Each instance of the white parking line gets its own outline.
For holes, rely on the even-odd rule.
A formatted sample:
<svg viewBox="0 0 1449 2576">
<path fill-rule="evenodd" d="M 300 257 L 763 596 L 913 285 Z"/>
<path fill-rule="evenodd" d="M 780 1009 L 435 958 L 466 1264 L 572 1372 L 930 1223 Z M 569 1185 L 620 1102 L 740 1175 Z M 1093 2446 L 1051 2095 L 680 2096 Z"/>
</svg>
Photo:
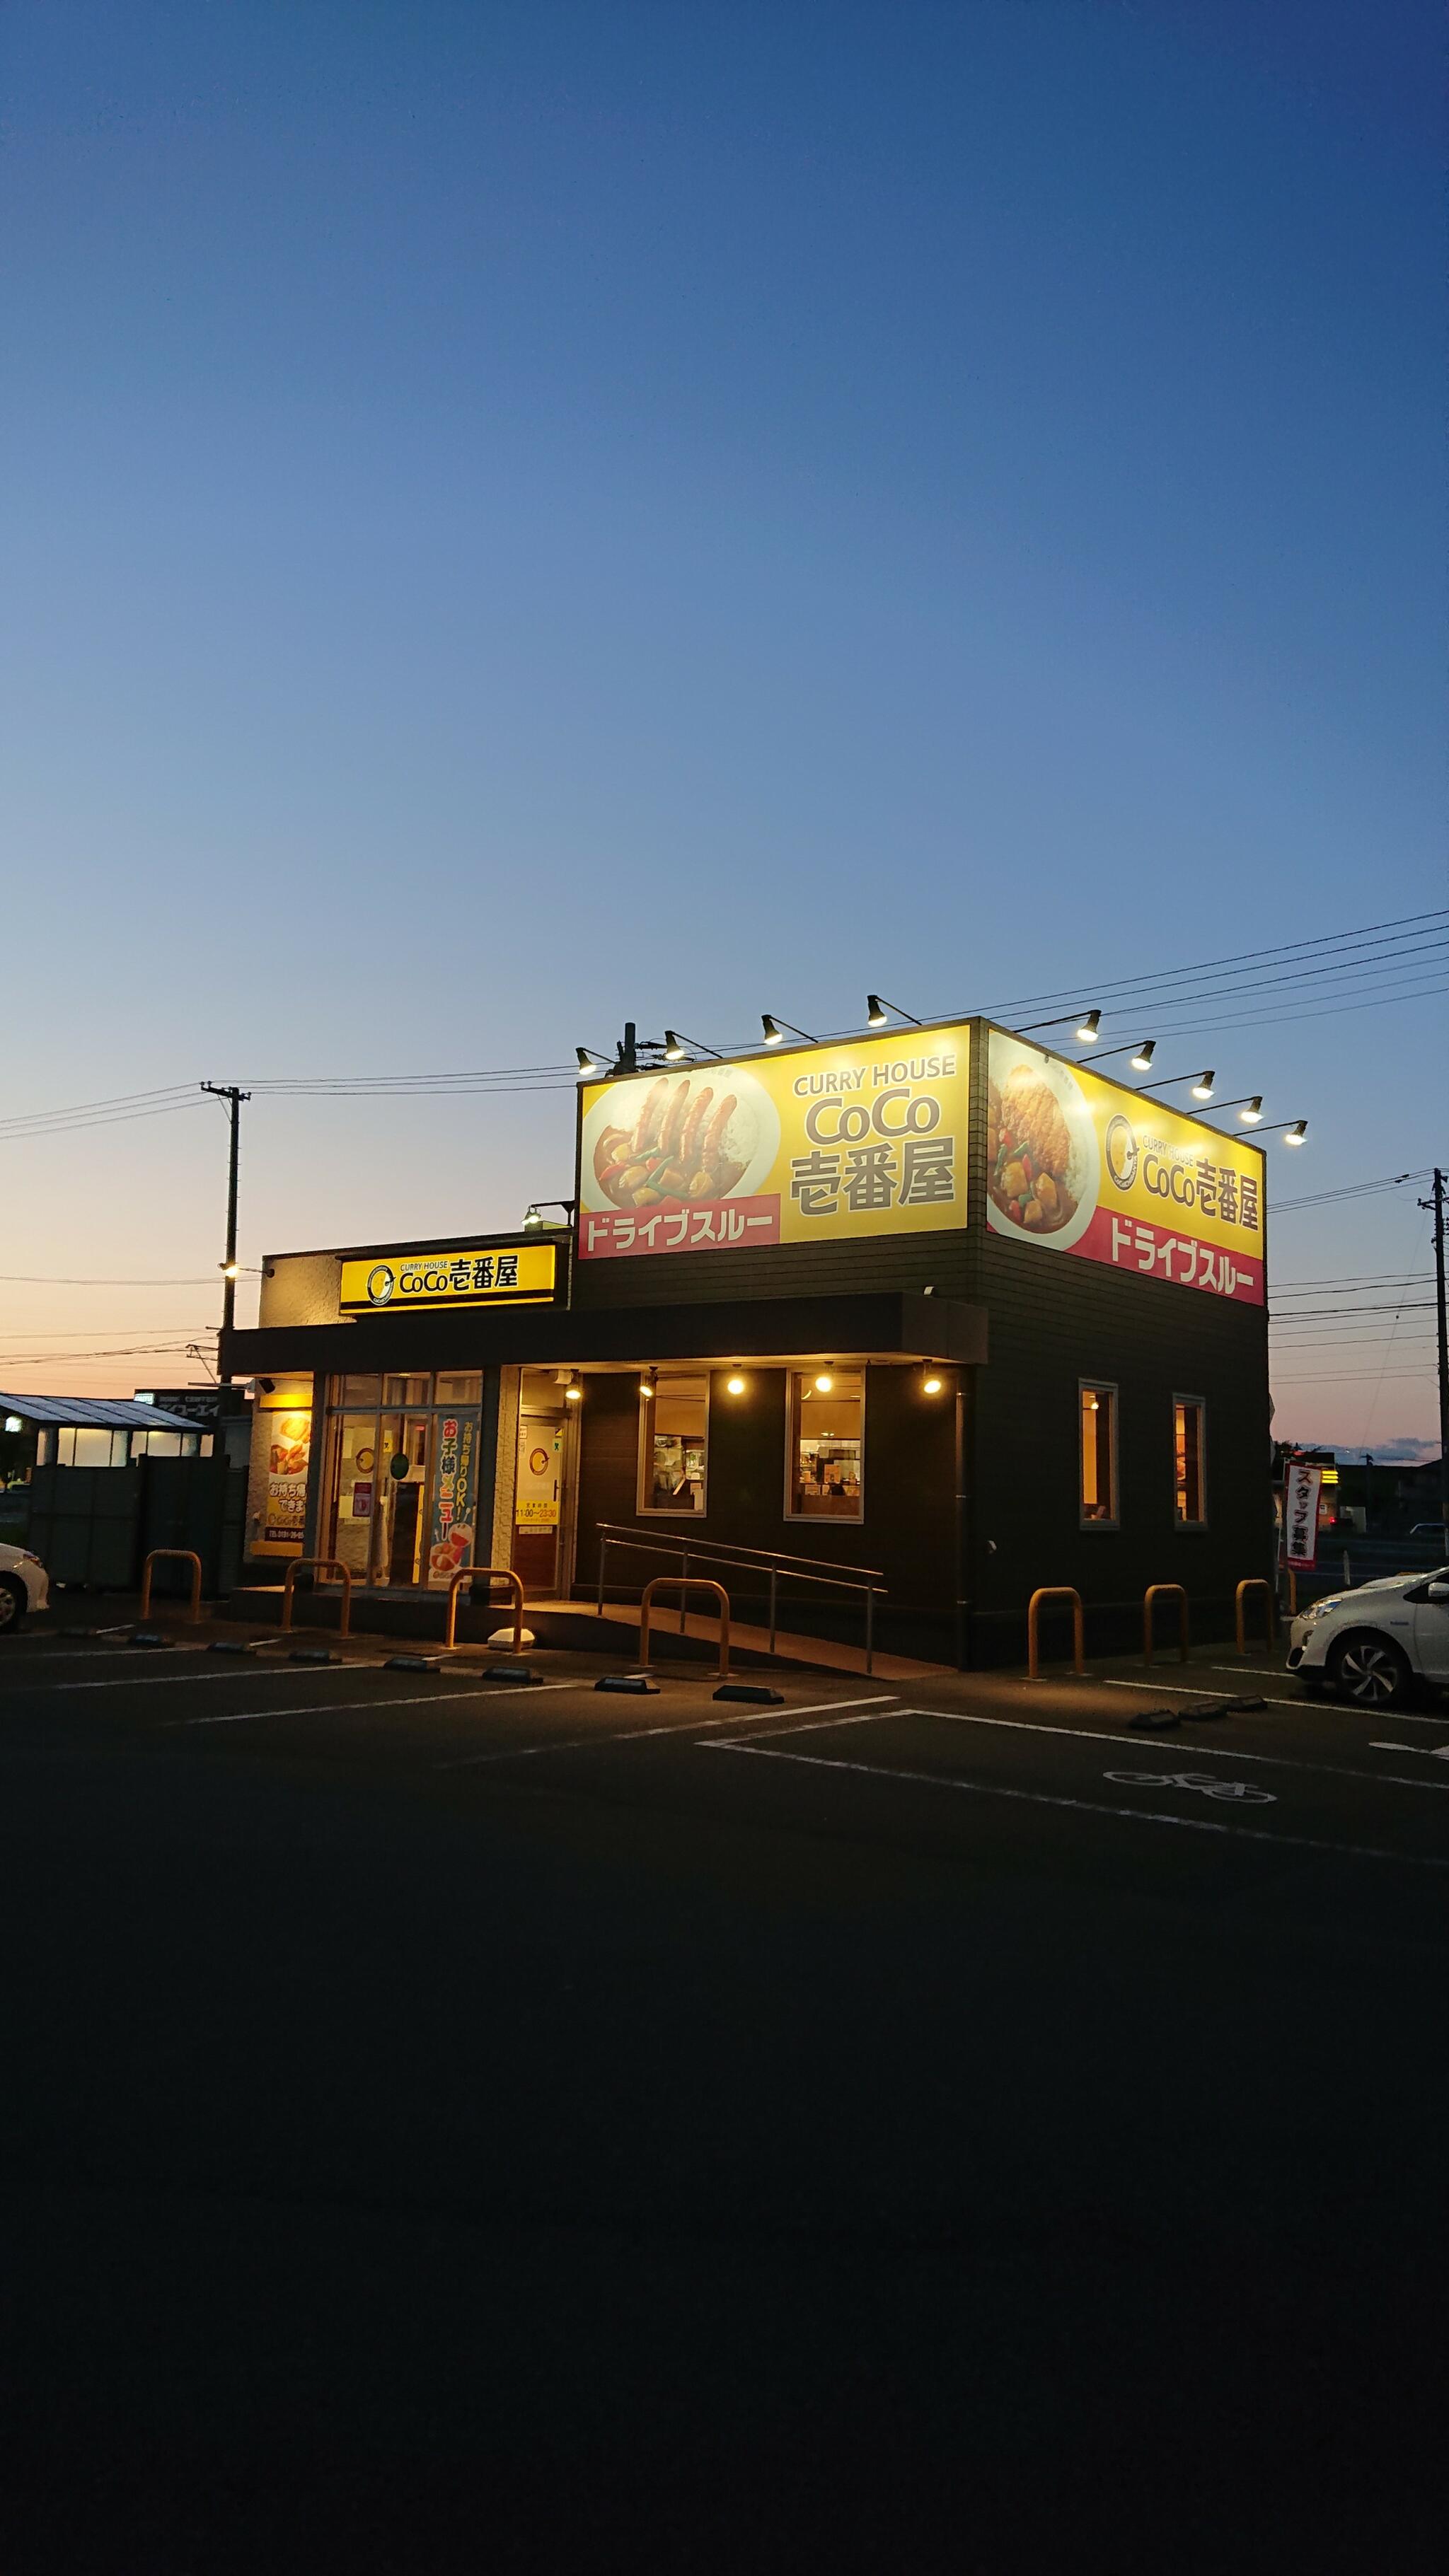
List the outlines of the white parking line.
<svg viewBox="0 0 1449 2576">
<path fill-rule="evenodd" d="M 164 1731 L 194 1727 L 214 1727 L 300 1715 L 321 1717 L 350 1712 L 422 1705 L 453 1705 L 471 1698 L 496 1699 L 528 1691 L 536 1693 L 588 1687 L 580 1682 L 556 1681 L 551 1683 L 508 1685 L 480 1685 L 475 1689 L 456 1690 L 450 1687 L 427 1693 L 346 1703 L 312 1702 L 279 1709 L 230 1713 L 167 1722 Z"/>
<path fill-rule="evenodd" d="M 133 1649 L 129 1646 L 82 1646 L 73 1654 L 46 1654 L 46 1672 L 55 1664 L 112 1664 L 123 1655 L 130 1664 L 150 1664 L 150 1654 L 206 1654 L 206 1641 L 199 1641 L 196 1646 L 186 1643 L 154 1649 Z M 85 1690 L 85 1682 L 57 1682 L 57 1690 Z M 5 1680 L 10 1680 L 10 1674 L 5 1674 Z"/>
<path fill-rule="evenodd" d="M 1160 1695 L 1166 1690 L 1181 1696 L 1201 1696 L 1220 1702 L 1227 1696 L 1219 1691 L 1206 1690 L 1165 1678 L 1155 1682 L 1142 1682 L 1112 1677 L 1100 1677 L 1104 1686 L 1121 1688 Z M 1305 1705 L 1300 1696 L 1293 1693 L 1260 1693 L 1256 1696 L 1274 1700 L 1281 1704 L 1299 1707 Z"/>
<path fill-rule="evenodd" d="M 613 1732 L 553 1741 L 525 1747 L 506 1748 L 449 1760 L 435 1767 L 446 1770 L 520 1759 L 535 1755 L 583 1749 L 691 1732 L 703 1727 L 738 1725 L 738 1712 L 732 1707 L 728 1713 Z M 869 1707 L 883 1714 L 887 1700 L 857 1700 L 812 1704 L 798 1714 L 813 1715 L 824 1708 L 836 1711 Z M 840 1723 L 860 1723 L 860 1718 L 844 1718 Z"/>
<path fill-rule="evenodd" d="M 1260 1765 L 1389 1785 L 1400 1785 L 1442 1793 L 1449 1792 L 1449 1781 L 1386 1774 L 1207 1742 L 1196 1736 L 1192 1738 L 1194 1759 L 1199 1756 L 1234 1761 L 1245 1760 Z M 1142 1733 L 1131 1735 L 947 1710 L 930 1710 L 901 1707 L 894 1713 L 902 1717 L 919 1716 L 968 1725 L 1126 1745 L 1141 1753 L 1146 1747 Z M 1162 1746 L 1165 1756 L 1172 1749 Z M 741 1742 L 759 1739 L 739 1738 Z"/>
<path fill-rule="evenodd" d="M 284 1664 L 275 1666 L 263 1663 L 251 1668 L 233 1665 L 195 1674 L 138 1670 L 97 1680 L 63 1682 L 49 1686 L 57 1693 L 109 1689 L 143 1684 L 152 1687 L 175 1683 L 240 1682 L 253 1679 L 258 1675 L 295 1678 L 295 1670 Z M 382 1664 L 358 1663 L 327 1668 L 335 1672 L 377 1670 L 383 1669 Z"/>
<path fill-rule="evenodd" d="M 1139 1808 L 1110 1806 L 1102 1802 L 953 1778 L 921 1772 L 789 1752 L 759 1743 L 717 1739 L 694 1749 L 729 1752 L 827 1770 L 844 1771 L 869 1779 L 885 1780 L 1090 1814 L 1237 1839 L 1248 1839 L 1277 1847 L 1390 1862 L 1439 1871 L 1449 1870 L 1449 1858 L 1405 1854 L 1377 1847 L 1335 1842 Z"/>
</svg>

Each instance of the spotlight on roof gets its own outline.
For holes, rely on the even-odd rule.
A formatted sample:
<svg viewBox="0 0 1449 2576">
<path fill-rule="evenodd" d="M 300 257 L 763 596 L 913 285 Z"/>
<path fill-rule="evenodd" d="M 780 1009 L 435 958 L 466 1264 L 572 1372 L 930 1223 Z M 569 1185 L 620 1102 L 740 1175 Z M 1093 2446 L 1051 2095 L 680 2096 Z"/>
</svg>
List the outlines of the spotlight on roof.
<svg viewBox="0 0 1449 2576">
<path fill-rule="evenodd" d="M 1212 1098 L 1215 1084 L 1215 1071 L 1210 1069 L 1203 1072 L 1192 1086 L 1192 1097 L 1201 1101 L 1207 1101 Z"/>
<path fill-rule="evenodd" d="M 1100 1009 L 1091 1009 L 1077 1026 L 1076 1035 L 1082 1043 L 1094 1043 L 1097 1038 L 1102 1014 Z"/>
<path fill-rule="evenodd" d="M 1256 1095 L 1242 1105 L 1239 1111 L 1240 1122 L 1246 1124 L 1255 1124 L 1260 1122 L 1262 1109 L 1262 1095 Z"/>
<path fill-rule="evenodd" d="M 765 1044 L 772 1046 L 782 1043 L 784 1032 L 777 1020 L 771 1014 L 762 1014 L 762 1025 Z"/>
<path fill-rule="evenodd" d="M 681 1061 L 686 1051 L 684 1043 L 676 1031 L 666 1028 L 664 1036 L 664 1057 L 667 1062 L 674 1063 Z"/>
<path fill-rule="evenodd" d="M 872 1028 L 877 1028 L 887 1025 L 888 1013 L 879 995 L 869 994 L 867 998 L 867 1025 Z"/>
<path fill-rule="evenodd" d="M 1289 1125 L 1284 1138 L 1285 1143 L 1291 1145 L 1299 1145 L 1306 1139 L 1307 1119 L 1301 1119 Z"/>
<path fill-rule="evenodd" d="M 1130 1062 L 1134 1068 L 1144 1072 L 1150 1070 L 1155 1052 L 1155 1041 L 1147 1040 L 1131 1055 Z"/>
<path fill-rule="evenodd" d="M 603 1073 L 606 1069 L 605 1064 L 590 1050 L 581 1046 L 576 1048 L 576 1058 L 580 1073 L 587 1078 L 593 1078 Z"/>
</svg>

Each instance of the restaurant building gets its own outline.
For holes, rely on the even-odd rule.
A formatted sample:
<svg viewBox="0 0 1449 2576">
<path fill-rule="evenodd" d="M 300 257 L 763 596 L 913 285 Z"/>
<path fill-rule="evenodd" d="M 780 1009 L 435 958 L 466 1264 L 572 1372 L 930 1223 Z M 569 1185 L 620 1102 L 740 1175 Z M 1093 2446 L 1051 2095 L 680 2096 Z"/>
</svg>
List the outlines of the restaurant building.
<svg viewBox="0 0 1449 2576">
<path fill-rule="evenodd" d="M 624 1598 L 692 1546 L 697 1573 L 719 1549 L 737 1619 L 760 1615 L 774 1560 L 782 1626 L 807 1634 L 860 1634 L 860 1579 L 874 1585 L 877 1643 L 951 1665 L 1019 1657 L 1031 1592 L 1071 1585 L 1086 1603 L 1091 1644 L 1135 1637 L 1148 1584 L 1181 1582 L 1199 1635 L 1230 1627 L 1237 1581 L 1272 1572 L 1263 1151 L 979 1019 L 713 1060 L 621 1067 L 579 1087 L 575 1204 L 569 1225 L 269 1255 L 257 1327 L 231 1335 L 224 1365 L 256 1383 L 248 1525 L 251 1578 L 276 1583 L 288 1556 L 333 1557 L 382 1597 L 441 1591 L 466 1563 L 513 1566 L 533 1603 Z"/>
</svg>

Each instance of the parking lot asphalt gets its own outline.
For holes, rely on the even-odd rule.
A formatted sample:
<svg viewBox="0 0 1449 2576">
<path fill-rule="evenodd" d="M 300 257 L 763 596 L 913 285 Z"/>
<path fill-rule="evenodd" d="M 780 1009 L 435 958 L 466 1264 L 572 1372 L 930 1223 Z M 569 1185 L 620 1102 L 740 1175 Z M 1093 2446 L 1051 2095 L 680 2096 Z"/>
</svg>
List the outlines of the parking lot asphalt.
<svg viewBox="0 0 1449 2576">
<path fill-rule="evenodd" d="M 0 1655 L 6 2085 L 0 2131 L 9 2245 L 3 2449 L 7 2565 L 32 2570 L 876 2565 L 1425 2568 L 1440 2561 L 1449 1709 L 1372 1717 L 1306 1700 L 1268 1652 L 1067 1676 L 947 1675 L 901 1688 L 800 1672 L 773 1706 L 717 1703 L 704 1673 L 667 1671 L 657 1695 L 599 1694 L 586 1658 L 536 1655 L 537 1687 L 467 1670 L 400 1672 L 366 1649 L 330 1667 L 32 1632 Z"/>
</svg>

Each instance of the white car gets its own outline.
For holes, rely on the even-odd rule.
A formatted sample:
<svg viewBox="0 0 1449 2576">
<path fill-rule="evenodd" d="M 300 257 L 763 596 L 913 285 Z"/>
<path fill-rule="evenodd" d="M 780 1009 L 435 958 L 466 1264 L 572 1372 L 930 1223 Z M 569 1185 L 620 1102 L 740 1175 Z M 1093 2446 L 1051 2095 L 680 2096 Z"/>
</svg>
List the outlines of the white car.
<svg viewBox="0 0 1449 2576">
<path fill-rule="evenodd" d="M 0 1636 L 15 1632 L 28 1611 L 44 1611 L 48 1601 L 48 1576 L 40 1559 L 31 1551 L 0 1541 Z"/>
<path fill-rule="evenodd" d="M 1364 1708 L 1380 1709 L 1403 1701 L 1418 1680 L 1449 1688 L 1449 1565 L 1430 1574 L 1414 1573 L 1386 1577 L 1320 1599 L 1291 1622 L 1288 1668 L 1310 1683 L 1316 1680 Z"/>
</svg>

